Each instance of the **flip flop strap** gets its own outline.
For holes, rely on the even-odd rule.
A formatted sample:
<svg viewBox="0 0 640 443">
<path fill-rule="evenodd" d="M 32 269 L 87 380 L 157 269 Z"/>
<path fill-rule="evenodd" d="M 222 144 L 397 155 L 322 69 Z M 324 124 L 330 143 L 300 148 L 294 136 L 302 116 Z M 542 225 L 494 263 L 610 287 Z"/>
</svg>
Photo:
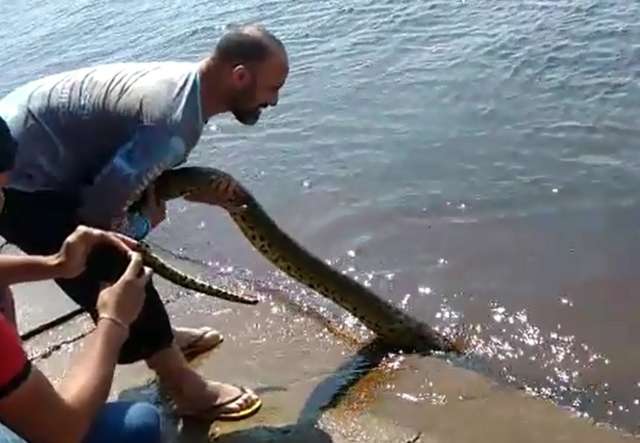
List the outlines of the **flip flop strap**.
<svg viewBox="0 0 640 443">
<path fill-rule="evenodd" d="M 234 385 L 230 385 L 240 390 L 240 394 L 226 401 L 212 406 L 205 411 L 207 412 L 211 412 L 229 405 L 237 401 L 243 397 L 244 396 L 248 394 L 248 391 L 243 387 Z"/>
</svg>

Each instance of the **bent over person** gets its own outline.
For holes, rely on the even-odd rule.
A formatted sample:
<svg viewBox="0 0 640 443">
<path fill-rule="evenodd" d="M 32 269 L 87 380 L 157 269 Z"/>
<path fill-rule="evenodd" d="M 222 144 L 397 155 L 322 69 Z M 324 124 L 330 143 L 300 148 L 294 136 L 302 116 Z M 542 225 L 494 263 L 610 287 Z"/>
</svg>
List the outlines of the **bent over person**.
<svg viewBox="0 0 640 443">
<path fill-rule="evenodd" d="M 155 199 L 152 183 L 163 171 L 183 163 L 199 139 L 205 124 L 214 115 L 229 112 L 241 123 L 251 126 L 257 122 L 264 108 L 276 105 L 289 70 L 286 50 L 279 39 L 262 27 L 252 25 L 230 30 L 222 36 L 211 56 L 195 63 L 180 62 L 124 63 L 95 66 L 57 74 L 30 82 L 14 90 L 0 101 L 0 116 L 6 120 L 19 145 L 15 165 L 6 194 L 5 210 L 0 215 L 0 234 L 29 254 L 49 254 L 58 250 L 65 238 L 80 224 L 117 231 L 142 240 L 165 216 L 164 204 Z M 146 285 L 147 296 L 140 315 L 131 325 L 131 332 L 120 352 L 119 363 L 127 363 L 145 360 L 175 404 L 178 415 L 217 420 L 243 419 L 257 412 L 262 403 L 250 388 L 206 380 L 189 366 L 180 346 L 181 334 L 172 325 L 152 281 Z M 64 292 L 97 319 L 95 307 L 101 284 L 86 272 L 77 277 L 55 280 Z M 143 205 L 131 205 L 144 192 Z"/>
</svg>

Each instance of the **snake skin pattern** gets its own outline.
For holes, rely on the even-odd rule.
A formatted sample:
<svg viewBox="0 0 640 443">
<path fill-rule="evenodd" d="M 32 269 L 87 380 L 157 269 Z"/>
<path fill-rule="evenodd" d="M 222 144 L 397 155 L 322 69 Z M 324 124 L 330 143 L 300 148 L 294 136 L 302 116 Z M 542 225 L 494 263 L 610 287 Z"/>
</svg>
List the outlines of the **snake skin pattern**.
<svg viewBox="0 0 640 443">
<path fill-rule="evenodd" d="M 184 197 L 191 201 L 220 206 L 225 209 L 250 243 L 268 260 L 288 275 L 329 299 L 351 313 L 388 345 L 410 352 L 440 351 L 449 352 L 459 352 L 458 346 L 453 341 L 436 331 L 427 324 L 411 317 L 404 311 L 382 299 L 364 286 L 326 264 L 298 244 L 277 226 L 245 187 L 230 175 L 214 168 L 204 167 L 182 167 L 165 171 L 155 182 L 156 196 L 164 201 Z"/>
<path fill-rule="evenodd" d="M 141 247 L 139 251 L 143 257 L 144 264 L 153 270 L 157 274 L 179 286 L 207 295 L 232 302 L 244 304 L 257 304 L 259 299 L 242 295 L 232 294 L 216 287 L 209 283 L 202 281 L 183 272 L 170 265 L 152 252 L 150 246 L 144 242 L 140 242 Z"/>
</svg>

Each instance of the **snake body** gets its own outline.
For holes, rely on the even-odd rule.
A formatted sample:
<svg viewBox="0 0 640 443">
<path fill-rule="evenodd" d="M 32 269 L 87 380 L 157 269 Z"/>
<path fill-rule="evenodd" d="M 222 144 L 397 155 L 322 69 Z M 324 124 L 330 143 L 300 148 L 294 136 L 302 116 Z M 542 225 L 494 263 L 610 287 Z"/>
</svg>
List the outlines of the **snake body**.
<svg viewBox="0 0 640 443">
<path fill-rule="evenodd" d="M 151 251 L 150 245 L 139 241 L 139 251 L 143 258 L 144 265 L 150 268 L 157 274 L 181 287 L 232 302 L 244 304 L 255 304 L 259 302 L 256 298 L 233 294 L 225 291 L 189 275 L 172 266 Z M 87 271 L 96 281 L 116 281 L 125 270 L 129 262 L 127 257 L 110 245 L 101 245 L 93 248 L 87 260 Z M 102 263 L 111 263 L 109 267 L 101 266 Z"/>
<path fill-rule="evenodd" d="M 218 288 L 207 282 L 205 282 L 187 274 L 172 266 L 156 255 L 151 250 L 150 246 L 144 242 L 140 242 L 140 250 L 145 265 L 151 268 L 155 273 L 172 282 L 184 288 L 199 292 L 203 294 L 222 299 L 232 302 L 244 304 L 257 304 L 259 299 L 255 298 L 231 293 Z"/>
<path fill-rule="evenodd" d="M 381 298 L 364 286 L 338 271 L 305 249 L 280 229 L 246 188 L 232 176 L 215 168 L 205 167 L 182 167 L 163 172 L 155 182 L 156 196 L 164 201 L 184 197 L 192 201 L 221 206 L 225 209 L 250 243 L 267 259 L 286 274 L 329 299 L 356 317 L 385 343 L 400 349 L 414 352 L 427 351 L 456 351 L 454 344 L 427 324 L 412 317 L 402 310 Z"/>
</svg>

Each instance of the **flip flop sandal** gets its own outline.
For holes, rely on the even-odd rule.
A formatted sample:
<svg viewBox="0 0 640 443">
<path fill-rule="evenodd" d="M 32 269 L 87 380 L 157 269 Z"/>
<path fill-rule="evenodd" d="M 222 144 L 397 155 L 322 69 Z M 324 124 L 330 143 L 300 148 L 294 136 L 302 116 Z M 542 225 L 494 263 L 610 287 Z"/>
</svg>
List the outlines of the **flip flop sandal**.
<svg viewBox="0 0 640 443">
<path fill-rule="evenodd" d="M 180 348 L 186 358 L 189 359 L 194 358 L 199 355 L 216 347 L 224 341 L 224 340 L 220 332 L 212 328 L 204 327 L 200 329 L 200 334 L 185 345 Z"/>
<path fill-rule="evenodd" d="M 227 406 L 236 402 L 243 400 L 248 396 L 255 397 L 255 400 L 243 409 L 235 412 L 223 413 L 219 413 L 215 418 L 215 420 L 224 421 L 236 421 L 248 418 L 256 414 L 262 408 L 262 401 L 254 392 L 244 387 L 236 386 L 237 388 L 241 390 L 241 394 L 231 403 L 227 403 Z M 219 407 L 215 408 L 219 410 Z"/>
<path fill-rule="evenodd" d="M 193 413 L 182 413 L 176 411 L 180 416 L 210 421 L 239 421 L 250 417 L 256 414 L 262 408 L 262 402 L 252 390 L 241 386 L 231 385 L 240 390 L 240 394 L 222 403 L 216 404 L 202 411 Z M 247 398 L 249 396 L 255 397 L 255 400 L 243 409 L 227 413 L 221 412 L 217 412 Z"/>
</svg>

